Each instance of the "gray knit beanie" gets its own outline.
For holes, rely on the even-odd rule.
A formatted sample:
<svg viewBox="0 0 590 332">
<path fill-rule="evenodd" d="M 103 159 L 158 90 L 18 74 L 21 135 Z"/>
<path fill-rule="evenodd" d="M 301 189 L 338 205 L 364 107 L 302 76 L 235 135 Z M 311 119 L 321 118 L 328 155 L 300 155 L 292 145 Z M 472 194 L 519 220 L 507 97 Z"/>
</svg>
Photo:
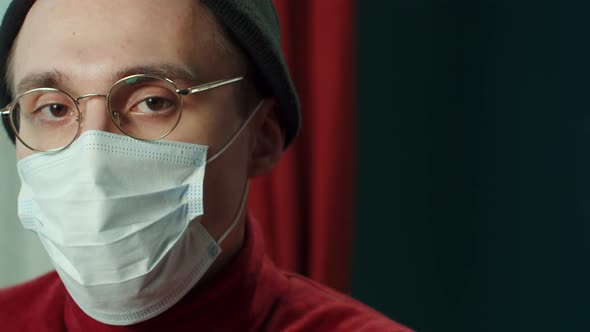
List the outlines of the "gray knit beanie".
<svg viewBox="0 0 590 332">
<path fill-rule="evenodd" d="M 207 6 L 249 56 L 256 67 L 260 76 L 268 87 L 279 103 L 278 117 L 286 132 L 286 138 L 285 147 L 291 143 L 298 133 L 301 124 L 300 107 L 298 97 L 290 77 L 280 46 L 280 28 L 277 13 L 271 0 L 199 0 Z M 10 103 L 11 97 L 5 80 L 6 72 L 6 62 L 11 48 L 28 12 L 36 0 L 13 0 L 9 6 L 0 27 L 0 102 L 0 108 Z M 10 124 L 4 121 L 4 125 L 13 142 L 15 138 L 10 128 Z"/>
</svg>

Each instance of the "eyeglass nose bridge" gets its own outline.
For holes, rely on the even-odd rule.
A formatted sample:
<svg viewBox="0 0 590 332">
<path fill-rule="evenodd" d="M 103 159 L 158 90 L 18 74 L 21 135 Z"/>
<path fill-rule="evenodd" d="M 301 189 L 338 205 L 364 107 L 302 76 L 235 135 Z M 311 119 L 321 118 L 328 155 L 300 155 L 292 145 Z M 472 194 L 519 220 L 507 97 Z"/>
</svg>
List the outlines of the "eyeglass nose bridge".
<svg viewBox="0 0 590 332">
<path fill-rule="evenodd" d="M 109 96 L 104 94 L 92 93 L 88 93 L 90 94 L 85 94 L 73 99 L 79 108 L 80 108 L 80 101 L 86 99 L 98 97 L 104 97 L 107 102 L 107 110 L 106 110 L 112 121 L 114 121 L 117 126 L 119 125 L 118 120 L 119 122 L 119 114 L 116 112 L 111 112 L 110 107 L 108 104 Z M 83 118 L 79 120 L 82 122 L 83 125 L 85 116 L 84 112 L 80 111 L 80 116 Z"/>
<path fill-rule="evenodd" d="M 79 101 L 83 99 L 85 99 L 97 97 L 103 97 L 108 100 L 108 96 L 107 95 L 94 93 L 92 93 L 88 94 L 82 95 L 76 98 L 74 98 L 75 102 L 79 105 L 80 105 Z"/>
</svg>

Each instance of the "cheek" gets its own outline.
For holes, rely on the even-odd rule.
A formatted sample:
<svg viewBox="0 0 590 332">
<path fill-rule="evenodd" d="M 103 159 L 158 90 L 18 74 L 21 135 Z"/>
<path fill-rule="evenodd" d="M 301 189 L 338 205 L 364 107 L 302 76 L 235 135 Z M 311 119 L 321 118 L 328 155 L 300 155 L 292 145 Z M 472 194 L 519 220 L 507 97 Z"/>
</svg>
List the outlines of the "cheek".
<svg viewBox="0 0 590 332">
<path fill-rule="evenodd" d="M 247 152 L 245 143 L 246 139 L 246 134 L 237 139 L 218 159 L 207 165 L 205 174 L 204 193 L 204 199 L 205 211 L 203 219 L 203 224 L 208 231 L 216 238 L 221 236 L 235 216 L 240 204 L 245 184 L 247 180 Z"/>
<path fill-rule="evenodd" d="M 210 146 L 209 154 L 214 153 L 226 143 L 232 135 L 236 132 L 243 121 L 235 110 L 237 106 L 231 97 L 230 98 L 220 92 L 219 95 L 226 98 L 220 98 L 216 95 L 200 96 L 185 98 L 183 108 L 182 115 L 179 123 L 175 130 L 165 139 Z"/>
<path fill-rule="evenodd" d="M 16 154 L 17 160 L 20 160 L 33 154 L 34 152 L 29 149 L 25 146 L 17 139 L 16 142 Z"/>
</svg>

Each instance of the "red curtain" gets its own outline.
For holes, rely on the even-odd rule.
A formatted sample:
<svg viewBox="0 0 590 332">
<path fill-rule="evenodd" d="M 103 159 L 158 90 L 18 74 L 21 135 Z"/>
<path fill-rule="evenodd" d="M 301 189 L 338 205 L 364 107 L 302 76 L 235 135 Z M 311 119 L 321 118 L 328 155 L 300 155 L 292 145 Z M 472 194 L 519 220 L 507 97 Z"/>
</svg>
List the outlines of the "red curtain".
<svg viewBox="0 0 590 332">
<path fill-rule="evenodd" d="M 344 292 L 348 292 L 349 284 L 353 213 L 354 205 L 356 141 L 355 132 L 355 15 L 354 0 L 275 0 L 283 31 L 283 49 L 302 103 L 302 129 L 294 144 L 288 149 L 278 167 L 271 174 L 254 180 L 250 194 L 249 207 L 254 216 L 260 220 L 265 234 L 266 245 L 271 258 L 283 269 L 298 272 Z"/>
</svg>

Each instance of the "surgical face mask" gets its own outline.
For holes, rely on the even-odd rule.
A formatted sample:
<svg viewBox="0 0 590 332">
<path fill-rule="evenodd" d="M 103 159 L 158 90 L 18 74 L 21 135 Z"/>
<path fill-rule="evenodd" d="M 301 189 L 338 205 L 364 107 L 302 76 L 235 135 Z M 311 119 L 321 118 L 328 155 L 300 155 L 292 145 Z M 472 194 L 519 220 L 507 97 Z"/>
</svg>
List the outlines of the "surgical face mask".
<svg viewBox="0 0 590 332">
<path fill-rule="evenodd" d="M 20 160 L 17 165 L 22 184 L 18 202 L 18 213 L 24 227 L 37 233 L 63 283 L 72 297 L 84 312 L 98 321 L 112 325 L 129 325 L 143 321 L 158 315 L 179 301 L 202 277 L 221 252 L 220 244 L 236 224 L 244 209 L 248 187 L 246 182 L 240 206 L 229 226 L 219 239 L 214 239 L 200 223 L 200 218 L 203 214 L 203 187 L 206 165 L 224 152 L 247 125 L 262 104 L 259 104 L 232 138 L 217 154 L 207 159 L 208 146 L 169 141 L 141 141 L 128 137 L 100 131 L 85 131 L 68 149 L 56 154 L 36 154 Z"/>
</svg>

